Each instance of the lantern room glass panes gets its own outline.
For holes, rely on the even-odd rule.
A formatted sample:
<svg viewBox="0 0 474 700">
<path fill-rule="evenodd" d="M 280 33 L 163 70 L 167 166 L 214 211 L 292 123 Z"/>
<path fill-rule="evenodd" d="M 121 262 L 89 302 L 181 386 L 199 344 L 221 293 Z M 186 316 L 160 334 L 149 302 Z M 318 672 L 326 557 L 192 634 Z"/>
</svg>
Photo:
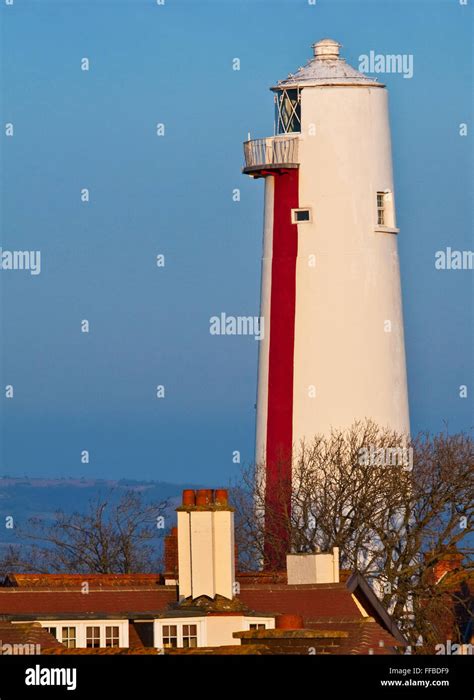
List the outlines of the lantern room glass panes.
<svg viewBox="0 0 474 700">
<path fill-rule="evenodd" d="M 297 133 L 301 131 L 301 94 L 299 88 L 282 90 L 275 94 L 276 122 L 276 134 Z"/>
</svg>

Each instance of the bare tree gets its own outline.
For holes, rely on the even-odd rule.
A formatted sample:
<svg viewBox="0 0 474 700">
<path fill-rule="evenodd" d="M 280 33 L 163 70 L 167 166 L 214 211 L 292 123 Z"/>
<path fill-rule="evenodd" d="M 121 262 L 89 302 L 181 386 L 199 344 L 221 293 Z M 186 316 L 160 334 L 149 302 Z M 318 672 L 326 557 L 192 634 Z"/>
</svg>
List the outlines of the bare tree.
<svg viewBox="0 0 474 700">
<path fill-rule="evenodd" d="M 160 536 L 163 532 L 167 502 L 151 504 L 145 502 L 139 492 L 127 491 L 118 501 L 112 489 L 104 496 L 99 495 L 90 501 L 87 512 L 68 514 L 60 510 L 56 512 L 54 522 L 36 518 L 30 519 L 26 527 L 16 531 L 16 538 L 20 544 L 9 548 L 0 563 L 0 571 L 9 572 L 70 573 L 134 573 L 158 570 L 159 562 L 157 551 Z"/>
<path fill-rule="evenodd" d="M 414 642 L 422 635 L 425 645 L 433 644 L 439 634 L 435 621 L 453 609 L 452 575 L 436 582 L 436 567 L 447 554 L 457 551 L 464 571 L 474 570 L 472 540 L 474 525 L 474 452 L 472 439 L 464 434 L 420 435 L 412 439 L 366 421 L 356 423 L 347 431 L 334 431 L 328 436 L 316 436 L 311 443 L 301 443 L 293 460 L 291 506 L 286 508 L 287 490 L 284 485 L 279 493 L 273 494 L 273 503 L 282 502 L 269 513 L 265 490 L 264 465 L 246 469 L 232 491 L 237 515 L 237 541 L 243 568 L 272 568 L 264 541 L 275 533 L 271 545 L 272 550 L 288 540 L 292 552 L 328 551 L 335 546 L 340 547 L 342 568 L 359 571 L 370 581 L 385 606 Z M 454 604 L 462 604 L 461 597 Z"/>
</svg>

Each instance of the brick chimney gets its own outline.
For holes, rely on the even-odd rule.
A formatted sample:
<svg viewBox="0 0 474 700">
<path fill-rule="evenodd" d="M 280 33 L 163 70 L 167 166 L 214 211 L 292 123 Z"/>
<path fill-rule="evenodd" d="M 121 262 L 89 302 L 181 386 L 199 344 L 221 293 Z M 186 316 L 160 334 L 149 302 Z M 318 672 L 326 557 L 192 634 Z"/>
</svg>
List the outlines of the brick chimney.
<svg viewBox="0 0 474 700">
<path fill-rule="evenodd" d="M 197 598 L 204 595 L 212 599 L 219 595 L 229 599 L 233 599 L 235 575 L 234 512 L 228 502 L 228 493 L 226 489 L 201 489 L 196 491 L 189 489 L 183 491 L 182 505 L 177 508 L 178 526 L 178 567 L 179 593 L 182 598 Z"/>
<path fill-rule="evenodd" d="M 173 527 L 168 535 L 166 535 L 164 539 L 164 566 L 165 568 L 164 577 L 166 585 L 176 585 L 178 578 L 178 532 L 177 527 Z"/>
<path fill-rule="evenodd" d="M 442 555 L 440 559 L 433 565 L 433 578 L 435 583 L 439 583 L 443 577 L 448 573 L 462 568 L 463 555 L 457 551 L 449 551 Z"/>
</svg>

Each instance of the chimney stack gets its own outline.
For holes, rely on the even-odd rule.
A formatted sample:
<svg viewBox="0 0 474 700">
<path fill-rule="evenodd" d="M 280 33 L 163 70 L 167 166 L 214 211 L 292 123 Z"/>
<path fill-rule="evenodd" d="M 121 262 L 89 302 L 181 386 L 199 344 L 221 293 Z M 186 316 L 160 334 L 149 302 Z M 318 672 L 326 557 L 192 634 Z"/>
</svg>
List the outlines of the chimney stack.
<svg viewBox="0 0 474 700">
<path fill-rule="evenodd" d="M 178 539 L 177 528 L 173 527 L 169 533 L 164 537 L 164 577 L 166 585 L 176 585 L 178 574 Z"/>
<path fill-rule="evenodd" d="M 287 555 L 287 570 L 288 584 L 310 584 L 333 583 L 339 583 L 339 548 L 334 547 L 331 553 L 309 554 L 291 554 Z"/>
<path fill-rule="evenodd" d="M 432 572 L 432 577 L 434 580 L 434 584 L 440 582 L 445 576 L 447 574 L 462 568 L 463 554 L 459 552 L 455 547 L 440 556 L 439 560 L 434 564 Z M 428 556 L 434 556 L 433 554 Z"/>
<path fill-rule="evenodd" d="M 219 595 L 232 600 L 235 576 L 234 513 L 228 502 L 228 493 L 226 489 L 202 489 L 195 491 L 188 489 L 183 491 L 182 505 L 177 508 L 178 526 L 178 565 L 179 593 L 181 598 L 197 598 L 204 595 L 212 599 Z"/>
</svg>

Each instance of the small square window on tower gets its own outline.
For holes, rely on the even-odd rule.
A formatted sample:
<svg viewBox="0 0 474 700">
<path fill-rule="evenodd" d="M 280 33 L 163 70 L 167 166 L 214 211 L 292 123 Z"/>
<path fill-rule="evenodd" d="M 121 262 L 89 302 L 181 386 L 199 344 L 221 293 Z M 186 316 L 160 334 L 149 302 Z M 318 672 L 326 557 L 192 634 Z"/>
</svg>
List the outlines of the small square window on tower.
<svg viewBox="0 0 474 700">
<path fill-rule="evenodd" d="M 307 223 L 312 221 L 311 212 L 311 208 L 302 208 L 298 209 L 291 209 L 291 215 L 292 223 L 294 224 L 303 223 Z"/>
</svg>

